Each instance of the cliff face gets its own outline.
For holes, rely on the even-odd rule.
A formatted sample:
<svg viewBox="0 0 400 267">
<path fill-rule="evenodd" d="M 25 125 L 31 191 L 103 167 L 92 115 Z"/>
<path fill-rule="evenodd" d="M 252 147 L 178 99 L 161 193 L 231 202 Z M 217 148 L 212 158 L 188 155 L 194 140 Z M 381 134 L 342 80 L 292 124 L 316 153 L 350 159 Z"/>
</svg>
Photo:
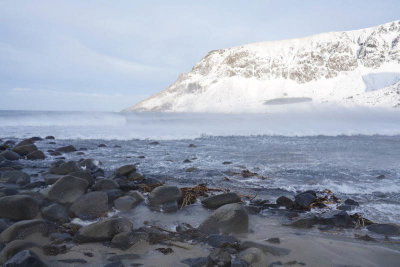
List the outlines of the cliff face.
<svg viewBox="0 0 400 267">
<path fill-rule="evenodd" d="M 212 51 L 192 68 L 191 72 L 180 75 L 176 82 L 165 90 L 131 107 L 127 111 L 209 112 L 256 112 L 268 110 L 268 101 L 280 98 L 308 98 L 315 103 L 333 102 L 341 104 L 352 104 L 374 106 L 399 106 L 400 100 L 396 83 L 400 81 L 400 20 L 375 27 L 355 31 L 326 33 L 298 39 L 250 44 L 242 46 Z M 388 94 L 382 96 L 376 91 L 383 90 Z M 378 95 L 375 100 L 373 95 Z"/>
</svg>

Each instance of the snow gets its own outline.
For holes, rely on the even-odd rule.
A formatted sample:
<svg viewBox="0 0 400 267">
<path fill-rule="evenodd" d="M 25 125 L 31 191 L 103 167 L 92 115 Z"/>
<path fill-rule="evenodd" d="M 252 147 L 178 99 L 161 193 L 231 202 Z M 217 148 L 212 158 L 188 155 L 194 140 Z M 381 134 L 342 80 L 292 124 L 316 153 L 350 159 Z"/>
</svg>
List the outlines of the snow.
<svg viewBox="0 0 400 267">
<path fill-rule="evenodd" d="M 267 112 L 272 108 L 264 103 L 269 100 L 278 99 L 311 98 L 313 104 L 333 103 L 346 106 L 350 105 L 388 107 L 400 107 L 399 83 L 400 79 L 400 20 L 367 29 L 345 32 L 325 33 L 303 38 L 279 41 L 255 43 L 226 49 L 212 51 L 193 67 L 192 71 L 181 75 L 175 83 L 165 90 L 127 109 L 127 111 L 203 112 L 239 113 L 244 112 Z M 291 101 L 281 101 L 283 105 Z M 300 103 L 304 105 L 311 103 Z"/>
</svg>

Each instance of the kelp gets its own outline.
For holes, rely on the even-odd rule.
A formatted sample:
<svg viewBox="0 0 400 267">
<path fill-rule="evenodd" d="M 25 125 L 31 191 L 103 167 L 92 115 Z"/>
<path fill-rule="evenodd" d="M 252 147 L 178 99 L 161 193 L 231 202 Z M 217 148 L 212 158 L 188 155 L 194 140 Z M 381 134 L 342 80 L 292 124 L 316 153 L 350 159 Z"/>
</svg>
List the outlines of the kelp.
<svg viewBox="0 0 400 267">
<path fill-rule="evenodd" d="M 199 184 L 199 185 L 192 187 L 185 187 L 180 189 L 182 193 L 182 201 L 181 208 L 194 203 L 198 197 L 207 197 L 209 192 L 229 192 L 229 189 L 212 188 L 208 188 L 205 184 Z"/>
</svg>

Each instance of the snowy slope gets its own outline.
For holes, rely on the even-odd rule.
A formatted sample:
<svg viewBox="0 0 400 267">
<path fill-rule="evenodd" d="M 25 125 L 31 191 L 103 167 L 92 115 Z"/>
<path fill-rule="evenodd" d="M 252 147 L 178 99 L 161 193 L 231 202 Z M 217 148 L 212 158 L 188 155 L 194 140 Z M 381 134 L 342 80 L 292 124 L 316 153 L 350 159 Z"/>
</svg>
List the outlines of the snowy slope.
<svg viewBox="0 0 400 267">
<path fill-rule="evenodd" d="M 258 112 L 267 111 L 272 103 L 286 105 L 290 103 L 300 102 L 306 99 L 314 103 L 334 103 L 344 105 L 400 107 L 399 87 L 400 77 L 400 20 L 375 27 L 354 31 L 325 33 L 304 38 L 280 41 L 256 43 L 232 48 L 212 51 L 192 68 L 191 72 L 180 75 L 176 82 L 163 91 L 127 109 L 126 111 L 204 112 Z"/>
</svg>

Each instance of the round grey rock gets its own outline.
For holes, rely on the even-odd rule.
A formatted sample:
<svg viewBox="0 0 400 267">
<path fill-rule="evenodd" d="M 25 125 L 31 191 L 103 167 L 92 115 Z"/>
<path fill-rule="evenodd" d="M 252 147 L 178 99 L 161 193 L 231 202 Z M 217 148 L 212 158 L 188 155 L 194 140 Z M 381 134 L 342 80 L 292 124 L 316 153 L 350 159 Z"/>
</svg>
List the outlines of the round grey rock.
<svg viewBox="0 0 400 267">
<path fill-rule="evenodd" d="M 85 193 L 89 185 L 87 181 L 83 179 L 72 176 L 65 176 L 61 178 L 55 183 L 51 186 L 46 196 L 51 200 L 62 204 L 71 203 L 75 202 L 77 199 Z"/>
<path fill-rule="evenodd" d="M 70 210 L 75 216 L 80 218 L 84 220 L 90 220 L 104 216 L 108 209 L 108 195 L 104 192 L 99 191 L 95 192 L 90 192 L 82 196 L 75 201 L 70 208 Z"/>
<path fill-rule="evenodd" d="M 14 220 L 24 220 L 31 219 L 37 216 L 39 209 L 38 203 L 32 197 L 24 195 L 15 195 L 11 196 L 7 196 L 0 198 L 0 218 L 6 218 Z"/>
<path fill-rule="evenodd" d="M 207 198 L 203 200 L 202 201 L 202 205 L 207 208 L 214 209 L 218 208 L 224 205 L 233 203 L 237 203 L 241 201 L 241 199 L 236 193 L 230 192 L 232 193 L 226 193 L 213 196 Z"/>
<path fill-rule="evenodd" d="M 13 151 L 5 151 L 0 154 L 0 156 L 1 156 L 7 160 L 14 161 L 18 160 L 22 157 L 19 154 Z"/>
<path fill-rule="evenodd" d="M 43 217 L 44 218 L 48 220 L 63 223 L 67 222 L 70 220 L 67 209 L 63 206 L 59 204 L 55 203 L 52 204 L 48 206 L 43 208 L 42 208 L 41 212 Z"/>
<path fill-rule="evenodd" d="M 168 202 L 180 200 L 182 196 L 181 192 L 179 188 L 175 186 L 160 186 L 154 189 L 153 189 L 149 195 L 149 201 L 150 205 L 154 206 L 158 206 Z"/>
<path fill-rule="evenodd" d="M 4 183 L 11 184 L 25 185 L 29 183 L 30 183 L 30 176 L 26 173 L 21 171 L 15 170 L 11 171 L 5 171 L 1 173 L 1 176 L 0 181 Z"/>
</svg>

